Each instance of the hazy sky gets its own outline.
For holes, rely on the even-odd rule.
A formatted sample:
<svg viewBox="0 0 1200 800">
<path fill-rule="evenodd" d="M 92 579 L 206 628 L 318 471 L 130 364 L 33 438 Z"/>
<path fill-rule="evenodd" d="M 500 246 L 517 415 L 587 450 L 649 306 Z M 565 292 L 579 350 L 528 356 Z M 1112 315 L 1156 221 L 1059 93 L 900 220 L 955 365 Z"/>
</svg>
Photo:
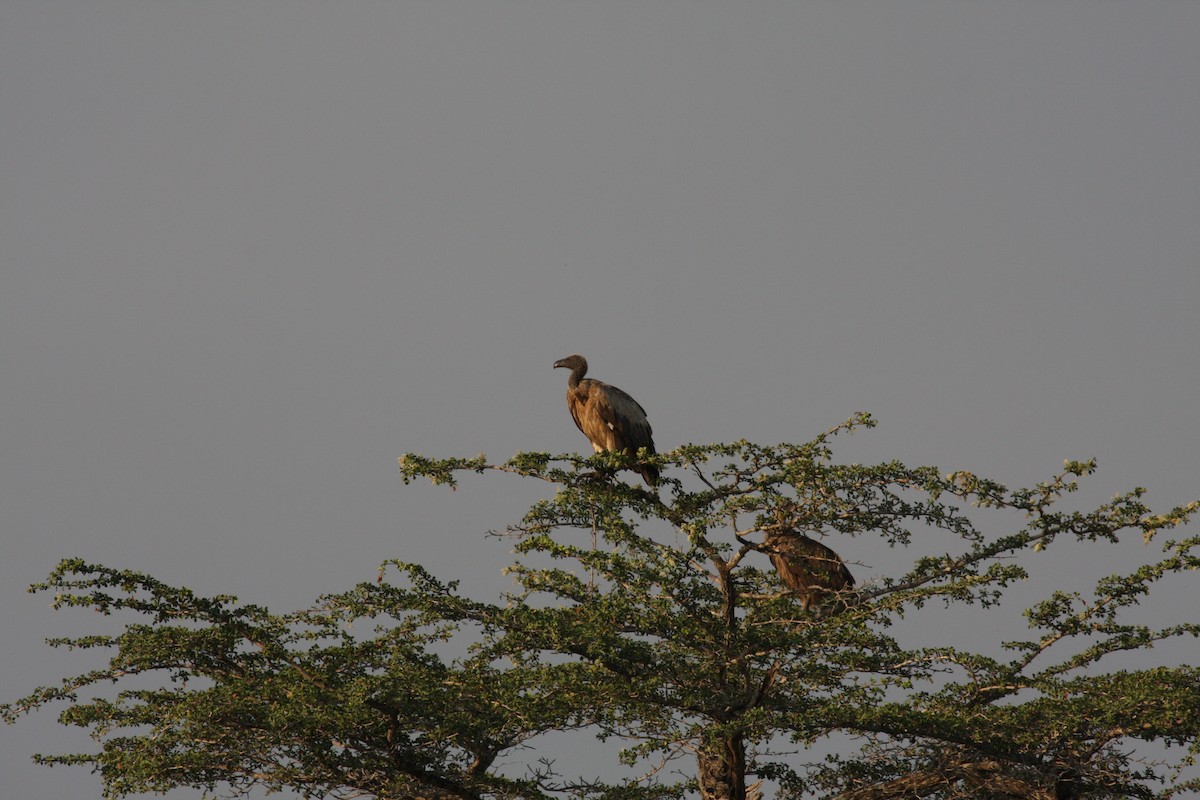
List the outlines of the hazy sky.
<svg viewBox="0 0 1200 800">
<path fill-rule="evenodd" d="M 468 480 L 457 493 L 401 484 L 395 458 L 409 450 L 439 456 L 589 449 L 567 415 L 556 358 L 582 351 L 598 377 L 627 389 L 648 411 L 659 447 L 739 438 L 804 441 L 862 409 L 882 422 L 842 450 L 847 458 L 907 461 L 974 470 L 1014 484 L 1048 478 L 1066 458 L 1099 457 L 1101 469 L 1081 498 L 1093 504 L 1139 484 L 1164 509 L 1200 496 L 1200 2 L 566 2 L 4 2 L 0 5 L 0 692 L 7 701 L 98 660 L 45 648 L 43 637 L 94 632 L 107 622 L 87 612 L 51 612 L 48 598 L 24 593 L 63 557 L 78 556 L 286 611 L 373 577 L 382 559 L 418 560 L 487 598 L 510 585 L 498 572 L 512 545 L 483 535 L 514 520 L 542 490 L 502 476 Z M 39 769 L 28 755 L 92 744 L 45 713 L 0 730 L 0 795 L 27 800 L 99 797 L 99 780 L 84 769 Z M 1113 570 L 1157 553 L 1133 537 L 1119 545 L 1047 553 L 1056 570 Z M 849 546 L 861 577 L 897 573 L 912 556 L 867 557 Z M 1159 607 L 1195 608 L 1194 593 L 1177 589 Z"/>
</svg>

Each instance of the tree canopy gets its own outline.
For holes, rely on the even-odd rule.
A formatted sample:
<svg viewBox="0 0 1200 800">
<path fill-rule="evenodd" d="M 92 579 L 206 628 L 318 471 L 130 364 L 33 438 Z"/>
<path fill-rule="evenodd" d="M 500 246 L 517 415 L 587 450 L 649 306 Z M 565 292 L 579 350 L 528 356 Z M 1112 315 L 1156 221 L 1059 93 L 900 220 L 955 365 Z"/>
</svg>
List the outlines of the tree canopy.
<svg viewBox="0 0 1200 800">
<path fill-rule="evenodd" d="M 605 476 L 638 463 L 626 454 L 433 459 L 410 453 L 399 460 L 405 483 L 421 477 L 453 487 L 461 473 L 508 473 L 547 484 L 548 493 L 502 533 L 515 541 L 512 594 L 480 599 L 415 563 L 388 561 L 378 578 L 288 614 L 163 584 L 151 576 L 72 559 L 30 590 L 53 593 L 56 606 L 88 607 L 130 618 L 119 635 L 52 640 L 52 646 L 106 650 L 109 663 L 1 707 L 8 721 L 45 706 L 62 705 L 60 722 L 90 730 L 99 751 L 34 757 L 47 764 L 89 764 L 99 772 L 107 798 L 185 786 L 235 794 L 255 786 L 315 797 L 646 800 L 698 796 L 705 800 L 742 800 L 766 796 L 869 800 L 896 798 L 1153 798 L 1200 789 L 1189 770 L 1200 747 L 1200 669 L 1156 662 L 1148 650 L 1161 640 L 1200 636 L 1200 621 L 1150 625 L 1132 612 L 1164 578 L 1194 580 L 1200 537 L 1168 539 L 1200 503 L 1154 513 L 1138 488 L 1082 512 L 1064 500 L 1096 464 L 1071 461 L 1044 482 L 1016 490 L 973 474 L 900 464 L 842 464 L 833 460 L 834 437 L 874 423 L 862 414 L 805 444 L 695 444 L 640 459 L 662 469 L 653 491 Z M 761 552 L 764 536 L 782 525 L 820 540 L 844 555 L 864 536 L 916 554 L 906 572 L 860 577 L 855 592 L 809 609 L 777 576 Z M 1052 590 L 1029 604 L 1028 568 L 1053 544 L 1116 541 L 1123 532 L 1161 542 L 1161 555 L 1122 574 L 1096 575 L 1091 591 Z M 901 621 L 950 607 L 966 614 L 1018 604 L 1024 609 L 1029 635 L 989 649 L 952 640 L 932 646 L 907 643 Z M 565 732 L 620 743 L 618 759 L 605 772 L 540 755 L 546 743 Z"/>
</svg>

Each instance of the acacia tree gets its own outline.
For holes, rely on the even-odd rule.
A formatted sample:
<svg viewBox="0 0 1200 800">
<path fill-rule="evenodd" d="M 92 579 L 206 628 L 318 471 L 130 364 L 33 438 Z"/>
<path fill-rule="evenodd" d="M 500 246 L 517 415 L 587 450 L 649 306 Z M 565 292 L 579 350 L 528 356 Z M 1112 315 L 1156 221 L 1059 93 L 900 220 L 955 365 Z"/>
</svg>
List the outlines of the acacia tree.
<svg viewBox="0 0 1200 800">
<path fill-rule="evenodd" d="M 895 622 L 936 602 L 966 610 L 1003 604 L 1027 561 L 1060 538 L 1086 544 L 1137 530 L 1147 539 L 1186 522 L 1200 502 L 1155 515 L 1137 489 L 1088 512 L 1061 510 L 1062 499 L 1095 464 L 1075 461 L 1044 483 L 1013 490 L 971 474 L 890 463 L 866 466 L 834 463 L 833 436 L 874 424 L 863 414 L 806 444 L 686 446 L 653 458 L 665 475 L 654 493 L 609 477 L 630 462 L 618 453 L 580 457 L 522 453 L 511 460 L 401 458 L 404 482 L 420 477 L 453 487 L 460 472 L 502 472 L 549 483 L 555 490 L 506 531 L 516 539 L 516 593 L 491 601 L 472 598 L 414 563 L 388 562 L 377 581 L 320 599 L 312 608 L 282 615 L 223 596 L 206 598 L 134 572 L 66 560 L 35 591 L 54 592 L 55 604 L 137 615 L 120 634 L 51 641 L 51 645 L 113 650 L 109 664 L 2 707 L 5 719 L 61 702 L 61 723 L 90 729 L 99 752 L 34 757 L 46 764 L 90 764 L 101 774 L 107 797 L 186 786 L 236 793 L 257 786 L 315 797 L 442 798 L 561 798 L 746 800 L 773 790 L 780 796 L 871 800 L 891 798 L 1151 798 L 1200 788 L 1182 772 L 1200 748 L 1200 669 L 1152 664 L 1144 651 L 1163 639 L 1200 636 L 1200 623 L 1186 622 L 1157 628 L 1128 621 L 1128 612 L 1163 578 L 1200 567 L 1200 537 L 1165 542 L 1161 560 L 1097 580 L 1091 593 L 1056 591 L 1026 610 L 1030 636 L 987 654 L 950 641 L 935 647 L 907 646 Z M 847 537 L 873 536 L 901 549 L 921 530 L 940 555 L 919 555 L 906 573 L 877 577 L 833 607 L 806 611 L 756 553 L 765 533 L 781 525 L 844 545 Z M 536 755 L 540 744 L 566 730 L 623 742 L 621 778 L 591 779 Z M 1021 521 L 1002 535 L 985 535 L 974 516 L 994 513 Z M 833 753 L 821 763 L 802 763 L 800 749 L 822 742 Z M 1111 669 L 1112 656 L 1133 650 L 1150 666 Z M 1139 744 L 1176 746 L 1154 763 L 1140 759 Z M 111 682 L 126 686 L 114 695 L 93 691 Z"/>
</svg>

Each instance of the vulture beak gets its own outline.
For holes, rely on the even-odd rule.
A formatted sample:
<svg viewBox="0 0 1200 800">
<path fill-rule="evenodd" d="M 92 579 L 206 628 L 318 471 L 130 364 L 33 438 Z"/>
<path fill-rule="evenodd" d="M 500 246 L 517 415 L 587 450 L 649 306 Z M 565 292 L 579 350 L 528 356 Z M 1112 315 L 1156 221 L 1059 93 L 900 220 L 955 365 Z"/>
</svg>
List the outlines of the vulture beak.
<svg viewBox="0 0 1200 800">
<path fill-rule="evenodd" d="M 566 359 L 560 359 L 554 363 L 554 368 L 562 368 L 568 366 L 564 363 Z"/>
</svg>

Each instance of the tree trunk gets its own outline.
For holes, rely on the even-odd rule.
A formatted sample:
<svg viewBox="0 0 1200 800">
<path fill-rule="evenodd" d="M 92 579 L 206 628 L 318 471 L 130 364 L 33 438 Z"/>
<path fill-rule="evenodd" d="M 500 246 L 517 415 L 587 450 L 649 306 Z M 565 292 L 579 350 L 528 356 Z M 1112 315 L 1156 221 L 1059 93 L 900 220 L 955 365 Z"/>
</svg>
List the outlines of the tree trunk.
<svg viewBox="0 0 1200 800">
<path fill-rule="evenodd" d="M 762 795 L 757 790 L 757 784 L 748 791 L 746 784 L 745 743 L 740 733 L 711 743 L 703 743 L 697 752 L 700 793 L 701 800 L 759 800 Z"/>
</svg>

